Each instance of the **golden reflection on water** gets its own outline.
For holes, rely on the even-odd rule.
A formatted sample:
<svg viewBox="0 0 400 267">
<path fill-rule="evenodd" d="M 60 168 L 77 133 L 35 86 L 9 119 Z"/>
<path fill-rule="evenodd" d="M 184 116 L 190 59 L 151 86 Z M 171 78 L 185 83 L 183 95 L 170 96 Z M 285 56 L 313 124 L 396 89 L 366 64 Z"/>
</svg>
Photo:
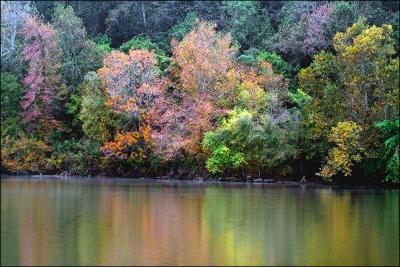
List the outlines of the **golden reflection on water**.
<svg viewBox="0 0 400 267">
<path fill-rule="evenodd" d="M 399 190 L 338 190 L 323 188 L 272 185 L 267 186 L 234 185 L 140 184 L 93 183 L 74 180 L 68 182 L 56 180 L 1 179 L 1 265 L 8 265 L 399 265 Z"/>
</svg>

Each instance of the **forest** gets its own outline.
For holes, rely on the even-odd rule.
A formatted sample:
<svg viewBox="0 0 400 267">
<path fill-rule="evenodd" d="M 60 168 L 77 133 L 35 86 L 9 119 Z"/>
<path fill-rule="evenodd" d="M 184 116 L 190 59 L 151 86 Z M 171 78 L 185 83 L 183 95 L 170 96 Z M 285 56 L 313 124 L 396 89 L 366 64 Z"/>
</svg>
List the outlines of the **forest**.
<svg viewBox="0 0 400 267">
<path fill-rule="evenodd" d="M 303 178 L 323 182 L 376 183 L 399 184 L 399 1 L 391 1 L 57 1 L 1 1 L 1 173 L 145 177 L 210 177 L 268 178 L 296 180 Z"/>
</svg>

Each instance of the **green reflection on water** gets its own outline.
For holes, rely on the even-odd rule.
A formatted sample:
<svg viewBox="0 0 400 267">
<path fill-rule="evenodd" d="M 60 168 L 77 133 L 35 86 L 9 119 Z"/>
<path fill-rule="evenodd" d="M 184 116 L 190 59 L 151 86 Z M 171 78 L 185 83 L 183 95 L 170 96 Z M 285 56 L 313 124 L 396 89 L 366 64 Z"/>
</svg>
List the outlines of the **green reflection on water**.
<svg viewBox="0 0 400 267">
<path fill-rule="evenodd" d="M 1 265 L 329 265 L 399 265 L 399 190 L 336 190 L 328 188 L 316 188 L 301 186 L 260 186 L 240 185 L 156 184 L 87 182 L 81 180 L 63 181 L 57 180 L 1 179 Z"/>
</svg>

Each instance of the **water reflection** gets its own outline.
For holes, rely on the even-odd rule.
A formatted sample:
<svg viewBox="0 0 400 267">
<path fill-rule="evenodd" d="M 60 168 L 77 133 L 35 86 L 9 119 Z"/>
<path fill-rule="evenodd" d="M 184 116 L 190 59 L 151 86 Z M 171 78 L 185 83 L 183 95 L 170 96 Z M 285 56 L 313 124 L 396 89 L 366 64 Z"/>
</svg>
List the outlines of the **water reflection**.
<svg viewBox="0 0 400 267">
<path fill-rule="evenodd" d="M 1 265 L 328 265 L 399 265 L 399 190 L 339 190 L 291 186 L 276 186 L 169 184 L 123 184 L 88 182 L 74 180 L 67 182 L 56 180 L 1 179 Z"/>
</svg>

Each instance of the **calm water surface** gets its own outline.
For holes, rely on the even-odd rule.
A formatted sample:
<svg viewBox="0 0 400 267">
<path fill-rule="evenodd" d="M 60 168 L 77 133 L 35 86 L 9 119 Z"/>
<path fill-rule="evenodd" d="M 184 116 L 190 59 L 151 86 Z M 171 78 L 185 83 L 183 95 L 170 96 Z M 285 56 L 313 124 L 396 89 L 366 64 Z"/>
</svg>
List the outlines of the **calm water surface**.
<svg viewBox="0 0 400 267">
<path fill-rule="evenodd" d="M 399 265 L 399 190 L 337 189 L 326 187 L 275 185 L 227 184 L 209 183 L 137 181 L 102 179 L 50 179 L 3 177 L 1 181 L 1 265 L 328 265 Z"/>
</svg>

